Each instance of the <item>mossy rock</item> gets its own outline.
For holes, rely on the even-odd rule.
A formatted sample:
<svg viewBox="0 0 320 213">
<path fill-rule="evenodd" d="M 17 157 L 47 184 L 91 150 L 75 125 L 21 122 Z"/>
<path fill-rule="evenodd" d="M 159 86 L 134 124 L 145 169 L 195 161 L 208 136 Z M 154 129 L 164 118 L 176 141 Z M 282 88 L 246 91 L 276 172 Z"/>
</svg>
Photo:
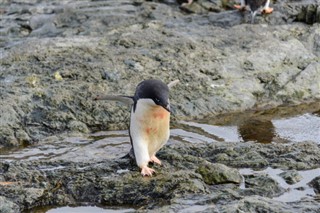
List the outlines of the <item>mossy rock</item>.
<svg viewBox="0 0 320 213">
<path fill-rule="evenodd" d="M 195 171 L 201 175 L 205 183 L 211 185 L 217 184 L 234 183 L 239 183 L 242 181 L 242 177 L 237 169 L 234 169 L 218 163 L 217 164 L 213 164 L 208 162 L 199 166 L 199 168 Z"/>
</svg>

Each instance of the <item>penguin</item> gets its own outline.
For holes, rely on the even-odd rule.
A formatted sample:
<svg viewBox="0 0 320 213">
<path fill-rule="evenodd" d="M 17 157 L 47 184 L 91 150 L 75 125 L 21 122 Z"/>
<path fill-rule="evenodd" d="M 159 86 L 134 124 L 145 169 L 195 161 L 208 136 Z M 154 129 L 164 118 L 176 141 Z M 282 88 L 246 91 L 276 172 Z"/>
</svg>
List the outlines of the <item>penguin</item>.
<svg viewBox="0 0 320 213">
<path fill-rule="evenodd" d="M 119 101 L 131 105 L 130 123 L 129 132 L 130 139 L 132 146 L 135 159 L 137 164 L 141 171 L 142 176 L 152 176 L 156 171 L 148 166 L 148 162 L 152 162 L 161 165 L 161 161 L 156 157 L 156 153 L 167 143 L 170 135 L 170 113 L 171 115 L 169 96 L 169 89 L 180 81 L 178 80 L 173 81 L 167 85 L 159 80 L 151 79 L 149 80 L 145 80 L 139 83 L 133 96 L 115 96 L 109 95 L 96 97 L 95 100 L 110 100 Z"/>
<path fill-rule="evenodd" d="M 193 0 L 177 0 L 178 4 L 179 4 L 184 7 L 184 6 L 191 5 L 193 2 Z"/>
<path fill-rule="evenodd" d="M 269 8 L 270 0 L 241 0 L 241 4 L 239 5 L 234 5 L 234 7 L 240 10 L 245 10 L 245 7 L 248 5 L 250 7 L 251 15 L 251 21 L 252 25 L 254 23 L 254 19 L 258 11 L 263 6 L 262 13 L 269 14 L 273 12 L 273 8 Z"/>
</svg>

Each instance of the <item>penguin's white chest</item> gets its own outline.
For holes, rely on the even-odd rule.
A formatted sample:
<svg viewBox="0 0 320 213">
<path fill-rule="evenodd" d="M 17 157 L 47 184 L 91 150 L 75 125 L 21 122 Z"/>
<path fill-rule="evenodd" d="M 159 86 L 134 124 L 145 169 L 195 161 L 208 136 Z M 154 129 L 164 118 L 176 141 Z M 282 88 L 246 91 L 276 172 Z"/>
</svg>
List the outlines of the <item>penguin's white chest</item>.
<svg viewBox="0 0 320 213">
<path fill-rule="evenodd" d="M 170 120 L 170 113 L 162 107 L 157 105 L 151 100 L 146 99 L 142 99 L 137 102 L 135 111 L 132 110 L 131 114 L 130 129 L 130 133 L 134 149 L 138 149 L 142 146 L 147 148 L 149 157 L 153 156 L 167 141 L 169 138 L 170 130 L 169 126 Z M 138 152 L 140 150 L 134 150 Z"/>
</svg>

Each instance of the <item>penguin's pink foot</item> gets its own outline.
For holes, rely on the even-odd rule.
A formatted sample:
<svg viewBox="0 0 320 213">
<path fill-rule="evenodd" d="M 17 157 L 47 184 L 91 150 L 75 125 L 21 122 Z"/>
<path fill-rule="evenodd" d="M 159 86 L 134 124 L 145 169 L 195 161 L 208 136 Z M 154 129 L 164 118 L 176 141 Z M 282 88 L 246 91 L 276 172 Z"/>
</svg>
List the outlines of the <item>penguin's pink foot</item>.
<svg viewBox="0 0 320 213">
<path fill-rule="evenodd" d="M 150 158 L 150 161 L 155 163 L 159 165 L 161 165 L 162 164 L 160 160 L 154 155 Z"/>
<path fill-rule="evenodd" d="M 193 0 L 188 0 L 188 2 L 186 3 L 184 3 L 180 6 L 185 6 L 189 5 L 193 3 Z"/>
<path fill-rule="evenodd" d="M 273 8 L 268 7 L 268 8 L 263 9 L 262 12 L 264 14 L 269 14 L 273 12 Z"/>
<path fill-rule="evenodd" d="M 234 9 L 235 8 L 241 11 L 245 11 L 246 9 L 246 7 L 244 6 L 238 5 L 234 5 Z"/>
<path fill-rule="evenodd" d="M 153 174 L 154 172 L 155 174 L 155 170 L 152 169 L 146 166 L 144 166 L 141 168 L 141 172 L 142 176 L 152 176 Z"/>
</svg>

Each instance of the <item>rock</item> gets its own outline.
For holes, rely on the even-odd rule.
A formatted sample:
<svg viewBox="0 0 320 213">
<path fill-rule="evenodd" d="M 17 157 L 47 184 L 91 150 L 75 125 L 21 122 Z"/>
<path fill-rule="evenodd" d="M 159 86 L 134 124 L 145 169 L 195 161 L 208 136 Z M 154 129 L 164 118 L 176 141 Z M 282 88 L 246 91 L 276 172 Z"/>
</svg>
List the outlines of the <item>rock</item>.
<svg viewBox="0 0 320 213">
<path fill-rule="evenodd" d="M 1 128 L 0 126 L 0 144 L 6 146 L 15 146 L 19 145 L 19 143 L 15 137 L 14 134 L 13 130 L 11 128 L 2 126 Z"/>
<path fill-rule="evenodd" d="M 255 174 L 251 175 L 244 175 L 246 189 L 242 192 L 239 194 L 248 196 L 253 195 L 257 195 L 257 194 L 263 197 L 270 197 L 268 198 L 276 197 L 284 193 L 285 191 L 278 183 L 267 175 L 265 174 Z"/>
<path fill-rule="evenodd" d="M 19 210 L 18 204 L 17 206 L 16 204 L 12 202 L 7 199 L 5 198 L 7 197 L 0 196 L 0 212 L 3 213 L 12 213 L 19 212 L 20 208 Z"/>
<path fill-rule="evenodd" d="M 250 13 L 231 9 L 235 1 L 221 0 L 198 0 L 185 7 L 180 7 L 174 0 L 158 1 L 127 0 L 109 1 L 52 1 L 18 0 L 14 2 L 4 1 L 0 11 L 1 17 L 0 42 L 0 138 L 1 154 L 10 156 L 9 161 L 0 161 L 0 181 L 16 183 L 0 187 L 0 211 L 19 212 L 36 206 L 51 205 L 73 205 L 83 202 L 112 205 L 132 205 L 147 211 L 180 211 L 193 212 L 197 210 L 217 212 L 252 212 L 256 211 L 275 212 L 309 212 L 318 210 L 318 204 L 309 200 L 290 203 L 280 202 L 270 199 L 284 192 L 273 179 L 265 175 L 246 176 L 247 189 L 237 187 L 242 179 L 237 169 L 244 168 L 262 169 L 266 167 L 280 168 L 284 170 L 305 170 L 319 167 L 319 145 L 309 142 L 294 144 L 218 143 L 189 145 L 180 143 L 165 147 L 158 153 L 165 166 L 156 168 L 157 174 L 152 178 L 141 177 L 135 163 L 126 158 L 121 158 L 122 152 L 105 156 L 103 152 L 98 152 L 101 145 L 92 139 L 87 138 L 80 144 L 63 141 L 66 134 L 78 136 L 92 131 L 128 129 L 130 108 L 117 103 L 92 100 L 99 93 L 133 95 L 136 85 L 144 79 L 157 77 L 167 83 L 178 78 L 181 82 L 171 90 L 171 102 L 174 109 L 173 122 L 206 117 L 216 114 L 316 101 L 320 99 L 319 76 L 320 37 L 319 26 L 319 6 L 316 0 L 300 1 L 285 0 L 273 2 L 274 12 L 269 15 L 258 14 L 254 25 L 248 24 Z M 7 153 L 6 148 L 12 146 L 20 147 L 31 144 L 28 160 L 16 161 L 17 153 Z M 118 149 L 124 152 L 129 146 L 128 140 Z M 273 137 L 268 135 L 260 140 L 271 142 Z M 44 152 L 45 156 L 32 155 L 35 148 L 35 153 Z M 256 142 L 261 139 L 254 137 L 249 139 Z M 59 150 L 59 157 L 52 153 Z M 19 152 L 19 160 L 25 156 Z"/>
<path fill-rule="evenodd" d="M 244 175 L 245 183 L 245 188 L 239 188 L 239 184 L 243 180 L 237 169 L 243 165 L 232 162 L 234 169 L 219 163 L 208 162 L 215 153 L 223 153 L 227 156 L 244 155 L 248 149 L 257 152 L 262 152 L 261 157 L 271 164 L 275 155 L 287 154 L 285 167 L 291 162 L 294 166 L 296 161 L 305 163 L 309 162 L 310 167 L 314 168 L 311 158 L 318 162 L 320 147 L 313 143 L 304 142 L 293 147 L 286 144 L 272 144 L 268 145 L 232 143 L 170 145 L 163 148 L 159 153 L 158 157 L 162 160 L 163 166 L 153 165 L 157 172 L 152 178 L 142 177 L 134 161 L 126 157 L 103 158 L 95 159 L 90 155 L 75 159 L 79 149 L 71 149 L 69 154 L 60 153 L 57 158 L 51 158 L 40 160 L 13 161 L 0 163 L 0 180 L 15 183 L 7 186 L 0 186 L 0 195 L 10 199 L 22 209 L 48 205 L 73 205 L 80 202 L 87 202 L 118 206 L 128 205 L 150 210 L 158 211 L 168 209 L 180 210 L 189 209 L 194 206 L 204 209 L 226 210 L 241 209 L 261 208 L 281 212 L 286 208 L 292 211 L 302 212 L 307 209 L 314 209 L 319 204 L 311 203 L 307 205 L 302 201 L 291 203 L 285 203 L 270 199 L 281 195 L 285 190 L 279 186 L 277 182 L 267 175 L 259 173 L 251 175 Z M 296 158 L 296 155 L 301 156 L 305 154 L 310 155 L 310 158 Z M 81 145 L 86 153 L 93 150 L 85 147 L 83 142 Z M 249 205 L 243 205 L 244 200 Z M 311 152 L 311 146 L 315 154 Z M 252 200 L 252 196 L 258 198 Z M 64 148 L 66 143 L 62 142 Z"/>
<path fill-rule="evenodd" d="M 308 184 L 308 185 L 312 186 L 314 189 L 315 193 L 320 194 L 320 176 L 319 176 L 315 178 Z"/>
<path fill-rule="evenodd" d="M 35 200 L 37 200 L 41 199 L 41 198 L 44 194 L 44 189 L 32 188 L 27 188 L 25 192 L 25 198 L 24 203 L 27 205 L 31 205 L 33 204 Z"/>
<path fill-rule="evenodd" d="M 242 177 L 238 171 L 237 169 L 233 169 L 226 166 L 222 164 L 217 164 L 205 163 L 207 164 L 200 165 L 198 169 L 195 171 L 201 175 L 205 183 L 211 185 L 215 184 L 234 183 L 238 183 L 238 184 L 242 181 Z"/>
<path fill-rule="evenodd" d="M 84 123 L 77 121 L 71 121 L 70 123 L 69 121 L 68 128 L 73 132 L 78 132 L 85 133 L 89 133 L 89 131 L 87 127 Z"/>
<path fill-rule="evenodd" d="M 195 1 L 190 7 L 202 8 L 202 12 L 190 15 L 183 13 L 176 4 L 152 2 L 128 3 L 124 0 L 115 2 L 91 2 L 86 5 L 77 2 L 68 4 L 64 2 L 44 1 L 43 5 L 33 4 L 5 4 L 3 15 L 9 18 L 4 20 L 4 34 L 2 48 L 4 52 L 1 56 L 1 82 L 5 89 L 1 95 L 0 106 L 7 114 L 1 117 L 0 128 L 5 130 L 0 143 L 20 145 L 25 139 L 32 143 L 51 135 L 65 131 L 93 131 L 109 129 L 122 129 L 127 127 L 129 112 L 128 108 L 121 108 L 115 103 L 93 101 L 93 96 L 100 93 L 132 95 L 137 84 L 144 79 L 157 77 L 167 82 L 179 78 L 181 83 L 171 91 L 172 103 L 175 108 L 175 114 L 178 119 L 192 118 L 201 118 L 210 114 L 252 109 L 254 107 L 276 106 L 286 103 L 297 103 L 319 99 L 319 62 L 316 57 L 320 54 L 318 46 L 319 29 L 316 25 L 291 24 L 289 19 L 276 17 L 282 24 L 262 25 L 253 25 L 243 24 L 243 14 L 236 10 L 226 11 L 225 6 L 234 2 L 209 1 L 203 0 Z M 11 137 L 15 129 L 23 129 L 31 140 L 26 137 L 22 139 Z M 266 17 L 257 17 L 257 23 L 272 23 L 275 18 L 272 14 Z M 304 9 L 297 4 L 290 16 L 297 16 Z M 288 8 L 274 8 L 284 17 Z M 28 26 L 31 30 L 29 35 L 21 35 L 21 31 Z M 72 125 L 71 121 L 77 121 L 83 127 Z M 60 73 L 59 81 L 52 77 L 56 73 Z M 19 41 L 19 46 L 15 46 L 15 41 Z M 266 162 L 256 162 L 262 165 Z M 17 74 L 16 70 L 23 70 Z"/>
<path fill-rule="evenodd" d="M 290 184 L 294 184 L 302 180 L 303 177 L 296 171 L 294 170 L 292 171 L 287 171 L 279 174 L 286 182 L 286 183 Z"/>
<path fill-rule="evenodd" d="M 302 213 L 306 211 L 307 212 L 316 212 L 317 208 L 314 206 L 315 202 L 307 202 L 309 201 L 304 202 L 299 206 L 295 206 L 293 203 L 292 207 L 290 204 L 272 200 L 273 199 L 257 196 L 250 196 L 242 199 L 231 202 L 221 207 L 219 212 L 255 212 L 259 211 L 264 212 L 281 212 L 286 213 L 295 212 Z"/>
</svg>

